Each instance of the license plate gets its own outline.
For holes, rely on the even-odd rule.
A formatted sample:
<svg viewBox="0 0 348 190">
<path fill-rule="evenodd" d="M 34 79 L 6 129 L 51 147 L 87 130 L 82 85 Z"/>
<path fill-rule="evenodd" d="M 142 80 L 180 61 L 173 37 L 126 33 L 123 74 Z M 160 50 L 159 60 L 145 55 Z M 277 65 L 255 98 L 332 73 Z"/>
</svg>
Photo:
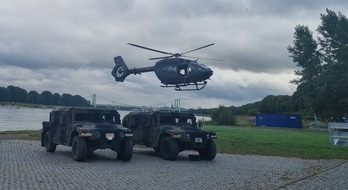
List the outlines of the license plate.
<svg viewBox="0 0 348 190">
<path fill-rule="evenodd" d="M 106 133 L 106 137 L 108 140 L 112 140 L 114 137 L 114 133 Z"/>
<path fill-rule="evenodd" d="M 195 142 L 198 143 L 202 143 L 202 138 L 195 138 Z"/>
</svg>

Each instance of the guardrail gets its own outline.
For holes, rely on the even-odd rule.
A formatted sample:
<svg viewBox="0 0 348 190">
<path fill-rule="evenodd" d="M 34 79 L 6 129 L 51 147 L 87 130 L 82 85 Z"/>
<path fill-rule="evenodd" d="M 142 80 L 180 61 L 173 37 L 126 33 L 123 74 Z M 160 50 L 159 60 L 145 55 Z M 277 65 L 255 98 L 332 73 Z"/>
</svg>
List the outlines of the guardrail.
<svg viewBox="0 0 348 190">
<path fill-rule="evenodd" d="M 347 123 L 329 122 L 328 125 L 329 132 L 331 144 L 335 145 L 348 146 L 348 123 Z"/>
</svg>

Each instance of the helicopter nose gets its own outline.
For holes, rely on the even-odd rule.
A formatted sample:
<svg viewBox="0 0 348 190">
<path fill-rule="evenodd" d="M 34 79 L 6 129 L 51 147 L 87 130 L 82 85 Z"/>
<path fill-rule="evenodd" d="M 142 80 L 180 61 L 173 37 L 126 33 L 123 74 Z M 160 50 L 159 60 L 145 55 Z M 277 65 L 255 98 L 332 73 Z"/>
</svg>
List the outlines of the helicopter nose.
<svg viewBox="0 0 348 190">
<path fill-rule="evenodd" d="M 213 70 L 212 70 L 209 68 L 207 72 L 208 73 L 206 74 L 210 76 L 208 78 L 213 75 Z"/>
</svg>

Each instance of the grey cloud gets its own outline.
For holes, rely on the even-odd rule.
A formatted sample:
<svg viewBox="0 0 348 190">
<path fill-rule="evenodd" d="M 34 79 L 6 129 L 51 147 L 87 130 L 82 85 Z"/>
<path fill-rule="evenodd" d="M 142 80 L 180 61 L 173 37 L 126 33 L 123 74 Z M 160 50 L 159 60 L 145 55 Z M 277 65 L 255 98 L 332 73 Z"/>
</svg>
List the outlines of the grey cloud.
<svg viewBox="0 0 348 190">
<path fill-rule="evenodd" d="M 215 107 L 219 104 L 233 104 L 238 105 L 258 100 L 269 94 L 291 94 L 295 88 L 288 83 L 292 76 L 289 71 L 297 69 L 289 57 L 286 47 L 292 43 L 294 28 L 297 24 L 309 25 L 313 32 L 320 23 L 320 13 L 325 13 L 325 7 L 348 14 L 348 3 L 344 1 L 280 1 L 276 0 L 266 1 L 251 0 L 245 1 L 230 0 L 212 1 L 190 1 L 178 0 L 162 1 L 158 0 L 144 1 L 137 0 L 125 1 L 86 1 L 76 0 L 23 2 L 18 0 L 4 0 L 0 9 L 0 74 L 0 86 L 16 85 L 31 90 L 47 90 L 86 95 L 97 93 L 107 98 L 131 104 L 151 105 L 179 98 L 189 105 L 204 107 Z M 110 73 L 114 65 L 113 57 L 121 55 L 129 67 L 144 67 L 154 65 L 156 61 L 149 61 L 148 58 L 161 56 L 161 54 L 129 46 L 129 42 L 168 52 L 184 52 L 211 43 L 216 43 L 216 45 L 188 54 L 190 56 L 223 59 L 223 62 L 200 59 L 198 61 L 214 69 L 214 75 L 204 90 L 195 92 L 177 92 L 172 89 L 160 88 L 160 82 L 153 72 L 129 76 L 124 83 L 116 83 Z M 273 75 L 278 76 L 271 81 L 264 79 Z M 9 72 L 17 76 L 10 76 L 3 72 Z"/>
</svg>

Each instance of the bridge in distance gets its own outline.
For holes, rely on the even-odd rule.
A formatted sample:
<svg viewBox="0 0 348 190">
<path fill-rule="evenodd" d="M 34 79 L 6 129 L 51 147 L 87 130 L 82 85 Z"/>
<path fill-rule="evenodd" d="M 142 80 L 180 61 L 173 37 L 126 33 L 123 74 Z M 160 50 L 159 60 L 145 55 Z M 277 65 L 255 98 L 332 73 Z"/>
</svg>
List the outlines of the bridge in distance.
<svg viewBox="0 0 348 190">
<path fill-rule="evenodd" d="M 120 103 L 98 95 L 98 99 L 102 99 L 105 100 L 111 103 L 103 104 L 98 104 L 97 101 L 97 94 L 93 94 L 84 98 L 88 99 L 86 100 L 90 99 L 93 106 L 94 107 L 100 108 L 104 107 L 111 108 L 109 107 L 114 108 L 117 110 L 127 110 L 125 111 L 138 110 L 150 111 L 152 110 L 169 111 L 173 111 L 184 112 L 188 110 L 186 109 L 181 107 L 181 101 L 180 99 L 176 99 L 172 100 L 162 103 L 146 106 L 142 106 L 130 105 L 122 103 Z"/>
</svg>

